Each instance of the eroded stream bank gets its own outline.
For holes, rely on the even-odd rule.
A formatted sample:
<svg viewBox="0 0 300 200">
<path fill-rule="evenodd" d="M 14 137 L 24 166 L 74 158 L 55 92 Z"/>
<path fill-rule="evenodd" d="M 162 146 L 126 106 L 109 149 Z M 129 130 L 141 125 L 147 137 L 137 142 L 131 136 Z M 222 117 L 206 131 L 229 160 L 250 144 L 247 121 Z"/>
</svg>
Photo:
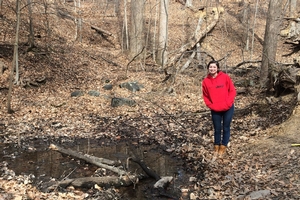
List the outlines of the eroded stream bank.
<svg viewBox="0 0 300 200">
<path fill-rule="evenodd" d="M 78 159 L 68 156 L 56 151 L 49 149 L 49 144 L 56 144 L 63 147 L 83 154 L 87 154 L 119 162 L 121 168 L 132 173 L 144 173 L 140 166 L 133 162 L 127 161 L 132 155 L 132 149 L 134 149 L 134 154 L 144 161 L 147 166 L 154 171 L 161 177 L 168 176 L 174 177 L 172 185 L 165 189 L 165 193 L 178 198 L 182 195 L 181 190 L 182 186 L 188 185 L 190 175 L 188 175 L 184 168 L 184 161 L 167 152 L 162 150 L 158 145 L 139 145 L 134 142 L 130 141 L 107 145 L 105 140 L 81 138 L 74 139 L 66 138 L 53 139 L 49 138 L 37 138 L 22 142 L 20 148 L 18 144 L 6 143 L 0 143 L 1 152 L 0 152 L 2 167 L 2 176 L 6 179 L 11 179 L 15 176 L 22 175 L 23 179 L 20 182 L 32 184 L 44 192 L 53 180 L 74 179 L 84 177 L 97 177 L 113 175 L 113 172 Z M 122 188 L 116 188 L 125 199 L 149 199 L 154 193 L 152 190 L 156 181 L 148 177 L 131 186 Z M 97 189 L 93 188 L 82 188 L 80 189 L 90 193 L 97 193 Z M 67 191 L 71 188 L 57 188 L 57 190 L 63 191 Z"/>
</svg>

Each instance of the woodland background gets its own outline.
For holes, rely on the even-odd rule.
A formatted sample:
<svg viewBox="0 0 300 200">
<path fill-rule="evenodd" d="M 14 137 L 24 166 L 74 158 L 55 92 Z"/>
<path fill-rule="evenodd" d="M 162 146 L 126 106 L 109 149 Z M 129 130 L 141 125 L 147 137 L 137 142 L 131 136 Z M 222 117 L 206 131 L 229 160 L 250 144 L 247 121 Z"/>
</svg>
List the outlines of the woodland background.
<svg viewBox="0 0 300 200">
<path fill-rule="evenodd" d="M 16 148 L 32 151 L 31 141 L 37 138 L 53 138 L 74 141 L 78 138 L 92 138 L 96 140 L 104 140 L 104 146 L 126 141 L 133 145 L 157 144 L 164 152 L 185 160 L 184 168 L 195 178 L 182 187 L 178 199 L 259 199 L 297 199 L 299 195 L 299 147 L 291 147 L 291 143 L 299 143 L 298 134 L 298 121 L 299 109 L 297 105 L 298 84 L 297 73 L 288 74 L 288 83 L 292 83 L 292 87 L 280 87 L 280 94 L 275 96 L 273 82 L 284 69 L 295 69 L 299 66 L 298 15 L 298 1 L 271 1 L 281 5 L 282 16 L 276 21 L 279 26 L 272 35 L 276 40 L 267 47 L 265 42 L 269 1 L 169 1 L 167 21 L 160 21 L 159 6 L 166 1 L 144 1 L 144 10 L 135 10 L 141 1 L 130 2 L 90 0 L 80 1 L 19 1 L 1 0 L 0 25 L 0 105 L 1 115 L 0 122 L 1 144 L 17 144 Z M 220 61 L 222 69 L 232 77 L 238 92 L 235 105 L 236 111 L 232 126 L 232 138 L 226 158 L 212 162 L 212 127 L 209 111 L 205 106 L 201 96 L 201 82 L 206 75 L 206 64 L 213 59 Z M 11 175 L 9 164 L 2 162 L 1 197 L 5 199 L 106 199 L 108 191 L 94 187 L 90 193 L 74 188 L 45 193 L 30 183 L 21 175 Z M 142 23 L 144 32 L 141 37 L 132 37 L 140 27 L 132 27 Z M 113 189 L 114 199 L 125 199 L 124 195 L 117 189 Z M 124 102 L 112 107 L 112 100 L 118 98 L 126 98 Z M 275 54 L 264 58 L 266 49 L 275 50 Z M 267 67 L 267 73 L 262 75 L 262 65 Z M 132 89 L 133 83 L 141 87 Z M 145 195 L 145 199 L 156 199 Z M 136 18 L 142 20 L 133 23 Z M 133 18 L 130 13 L 136 13 Z M 10 179 L 6 176 L 9 171 Z M 20 3 L 18 8 L 16 2 Z"/>
</svg>

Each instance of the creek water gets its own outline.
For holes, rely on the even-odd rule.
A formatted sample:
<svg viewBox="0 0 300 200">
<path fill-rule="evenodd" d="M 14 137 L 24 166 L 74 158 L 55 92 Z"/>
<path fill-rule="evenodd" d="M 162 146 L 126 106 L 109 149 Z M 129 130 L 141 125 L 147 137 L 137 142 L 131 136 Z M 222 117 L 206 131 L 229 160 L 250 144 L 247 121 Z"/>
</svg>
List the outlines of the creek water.
<svg viewBox="0 0 300 200">
<path fill-rule="evenodd" d="M 52 143 L 58 146 L 85 154 L 87 154 L 116 161 L 120 161 L 124 166 L 128 167 L 128 171 L 144 173 L 136 163 L 126 161 L 131 155 L 132 149 L 134 149 L 136 155 L 146 163 L 148 167 L 156 172 L 159 176 L 171 176 L 175 177 L 173 187 L 174 193 L 178 192 L 180 187 L 186 184 L 188 177 L 183 168 L 183 162 L 173 157 L 169 154 L 162 152 L 156 145 L 143 145 L 137 146 L 128 142 L 107 145 L 105 141 L 93 139 L 63 139 L 52 141 L 48 139 L 36 139 L 28 141 L 22 143 L 21 148 L 16 144 L 0 144 L 0 160 L 8 163 L 8 168 L 14 171 L 18 175 L 33 175 L 32 184 L 37 186 L 52 179 L 61 180 L 64 178 L 76 178 L 92 176 L 101 176 L 109 174 L 109 170 L 98 169 L 98 167 L 93 165 L 49 149 L 49 145 Z M 128 187 L 122 190 L 129 199 L 143 199 L 143 193 L 142 188 L 143 184 L 152 185 L 156 182 L 152 179 L 146 179 L 139 182 L 139 187 Z M 130 149 L 128 145 L 132 146 Z"/>
</svg>

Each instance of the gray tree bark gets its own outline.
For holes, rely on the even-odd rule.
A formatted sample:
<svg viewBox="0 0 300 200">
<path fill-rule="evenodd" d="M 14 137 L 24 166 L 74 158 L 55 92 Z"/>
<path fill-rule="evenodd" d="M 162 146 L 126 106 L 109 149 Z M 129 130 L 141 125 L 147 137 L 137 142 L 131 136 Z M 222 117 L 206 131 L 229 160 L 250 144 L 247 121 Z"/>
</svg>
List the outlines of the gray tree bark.
<svg viewBox="0 0 300 200">
<path fill-rule="evenodd" d="M 0 0 L 0 15 L 2 15 L 2 10 L 3 0 Z"/>
<path fill-rule="evenodd" d="M 16 33 L 14 47 L 13 60 L 10 75 L 9 85 L 9 89 L 7 99 L 7 112 L 9 113 L 13 113 L 13 111 L 11 107 L 11 101 L 13 82 L 13 75 L 16 68 L 16 80 L 14 81 L 18 82 L 19 81 L 18 62 L 18 49 L 19 35 L 20 17 L 20 0 L 17 0 L 16 3 L 16 16 L 17 20 L 16 25 Z"/>
<path fill-rule="evenodd" d="M 130 46 L 129 51 L 130 49 L 130 55 L 133 57 L 140 53 L 144 46 L 145 41 L 144 40 L 144 0 L 132 0 L 131 3 L 131 13 L 130 32 Z M 144 54 L 139 54 L 142 55 Z"/>
<path fill-rule="evenodd" d="M 290 22 L 290 35 L 289 35 L 290 37 L 297 36 L 298 36 L 300 31 L 299 28 L 299 22 L 297 22 L 293 20 L 293 21 Z M 289 13 L 290 11 L 289 15 L 291 15 L 288 17 L 293 18 L 298 18 L 297 13 L 297 0 L 290 0 Z"/>
<path fill-rule="evenodd" d="M 28 6 L 29 22 L 29 34 L 28 38 L 29 48 L 33 48 L 35 46 L 34 43 L 34 30 L 33 26 L 32 11 L 32 4 L 31 0 L 27 0 Z"/>
<path fill-rule="evenodd" d="M 192 7 L 193 5 L 192 4 L 192 0 L 186 0 L 185 6 L 188 7 Z"/>
<path fill-rule="evenodd" d="M 289 7 L 290 17 L 294 17 L 294 18 L 298 17 L 297 14 L 297 0 L 289 0 L 290 4 Z"/>
<path fill-rule="evenodd" d="M 265 33 L 264 37 L 264 41 L 262 57 L 262 62 L 260 74 L 260 86 L 263 88 L 268 88 L 269 84 L 268 73 L 269 75 L 269 66 L 273 66 L 274 65 L 276 60 L 277 42 L 280 29 L 280 25 L 282 20 L 282 7 L 283 3 L 282 0 L 270 0 L 269 3 L 267 19 Z"/>
<path fill-rule="evenodd" d="M 167 48 L 168 42 L 168 10 L 169 0 L 160 0 L 160 7 L 159 26 L 158 47 L 157 62 L 160 65 L 164 67 L 168 60 L 167 58 L 168 56 Z"/>
</svg>

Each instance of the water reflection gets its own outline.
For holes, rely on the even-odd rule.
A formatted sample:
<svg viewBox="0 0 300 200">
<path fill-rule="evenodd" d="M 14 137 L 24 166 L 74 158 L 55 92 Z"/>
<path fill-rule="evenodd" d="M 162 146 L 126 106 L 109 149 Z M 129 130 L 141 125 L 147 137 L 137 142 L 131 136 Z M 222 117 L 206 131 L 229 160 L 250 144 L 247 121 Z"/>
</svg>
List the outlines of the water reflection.
<svg viewBox="0 0 300 200">
<path fill-rule="evenodd" d="M 0 144 L 1 151 L 0 154 L 1 158 L 1 162 L 4 161 L 8 162 L 8 168 L 14 171 L 18 175 L 22 174 L 27 175 L 32 174 L 35 176 L 34 185 L 42 181 L 47 181 L 53 178 L 60 180 L 66 177 L 71 178 L 76 178 L 96 175 L 95 172 L 99 168 L 80 160 L 62 154 L 56 151 L 50 150 L 48 149 L 49 141 L 43 142 L 40 141 L 31 143 L 29 148 L 24 149 L 18 148 L 14 145 L 10 144 Z M 148 145 L 140 146 L 136 146 L 126 143 L 115 145 L 105 146 L 101 141 L 91 141 L 87 139 L 81 139 L 70 143 L 64 143 L 57 145 L 59 146 L 86 154 L 87 153 L 99 157 L 121 162 L 124 168 L 128 167 L 128 171 L 143 173 L 140 167 L 135 163 L 130 161 L 128 166 L 126 165 L 128 157 L 137 156 L 145 162 L 147 166 L 156 172 L 159 176 L 173 176 L 177 174 L 179 179 L 179 173 L 181 180 L 177 180 L 175 184 L 181 185 L 185 179 L 182 167 L 182 162 L 168 155 L 158 151 L 157 147 Z M 135 196 L 142 192 L 138 190 L 135 190 Z M 145 181 L 145 183 L 154 182 L 150 179 Z M 110 173 L 107 169 L 106 173 Z"/>
</svg>

